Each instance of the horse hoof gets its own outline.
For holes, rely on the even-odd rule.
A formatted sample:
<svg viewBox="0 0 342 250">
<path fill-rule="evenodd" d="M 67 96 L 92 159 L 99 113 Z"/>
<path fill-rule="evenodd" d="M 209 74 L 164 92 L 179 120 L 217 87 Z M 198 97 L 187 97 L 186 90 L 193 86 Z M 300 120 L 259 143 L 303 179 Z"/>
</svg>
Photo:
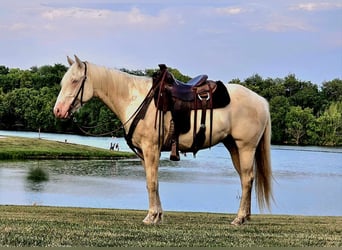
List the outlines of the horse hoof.
<svg viewBox="0 0 342 250">
<path fill-rule="evenodd" d="M 163 218 L 163 217 L 162 213 L 156 213 L 154 214 L 148 213 L 144 220 L 142 222 L 146 225 L 156 225 L 162 222 Z"/>
<path fill-rule="evenodd" d="M 243 225 L 246 220 L 244 219 L 246 218 L 238 218 L 238 217 L 234 219 L 231 223 L 231 225 L 238 226 L 239 226 Z"/>
</svg>

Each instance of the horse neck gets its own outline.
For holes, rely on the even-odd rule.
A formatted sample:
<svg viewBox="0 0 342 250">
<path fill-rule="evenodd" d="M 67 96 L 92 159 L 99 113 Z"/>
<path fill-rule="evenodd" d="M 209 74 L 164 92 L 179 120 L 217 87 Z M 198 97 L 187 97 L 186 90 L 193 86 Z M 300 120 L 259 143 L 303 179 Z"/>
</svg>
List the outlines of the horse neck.
<svg viewBox="0 0 342 250">
<path fill-rule="evenodd" d="M 93 84 L 94 96 L 99 98 L 101 100 L 115 113 L 122 123 L 125 123 L 136 110 L 147 94 L 147 93 L 152 85 L 152 79 L 147 77 L 136 76 L 114 69 L 110 69 L 92 64 L 90 64 L 88 77 L 89 77 Z"/>
</svg>

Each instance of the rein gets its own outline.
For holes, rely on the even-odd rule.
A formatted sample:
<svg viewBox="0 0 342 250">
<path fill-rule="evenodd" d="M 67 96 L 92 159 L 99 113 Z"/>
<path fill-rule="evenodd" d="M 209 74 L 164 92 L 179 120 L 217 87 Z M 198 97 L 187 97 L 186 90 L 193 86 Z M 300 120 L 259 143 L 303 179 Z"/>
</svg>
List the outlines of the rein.
<svg viewBox="0 0 342 250">
<path fill-rule="evenodd" d="M 112 135 L 114 134 L 123 128 L 124 125 L 122 125 L 116 129 L 108 132 L 100 133 L 96 134 L 86 131 L 86 129 L 92 129 L 100 127 L 105 123 L 99 125 L 93 126 L 84 126 L 80 125 L 75 117 L 72 117 L 72 122 L 78 127 L 81 132 L 87 135 L 92 136 L 96 136 L 98 137 L 108 135 Z M 108 122 L 109 123 L 113 121 Z"/>
</svg>

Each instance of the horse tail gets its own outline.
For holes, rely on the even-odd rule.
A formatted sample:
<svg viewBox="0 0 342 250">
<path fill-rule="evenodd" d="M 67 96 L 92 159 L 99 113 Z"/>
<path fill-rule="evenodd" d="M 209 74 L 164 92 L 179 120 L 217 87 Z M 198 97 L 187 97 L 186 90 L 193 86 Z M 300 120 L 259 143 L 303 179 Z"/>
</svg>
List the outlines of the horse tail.
<svg viewBox="0 0 342 250">
<path fill-rule="evenodd" d="M 265 127 L 264 132 L 260 140 L 256 149 L 255 160 L 255 165 L 256 169 L 255 174 L 255 188 L 259 207 L 262 211 L 266 206 L 270 211 L 270 206 L 271 198 L 273 201 L 272 188 L 272 174 L 270 153 L 271 145 L 270 140 L 271 142 L 271 122 L 270 115 L 268 115 L 268 120 Z"/>
</svg>

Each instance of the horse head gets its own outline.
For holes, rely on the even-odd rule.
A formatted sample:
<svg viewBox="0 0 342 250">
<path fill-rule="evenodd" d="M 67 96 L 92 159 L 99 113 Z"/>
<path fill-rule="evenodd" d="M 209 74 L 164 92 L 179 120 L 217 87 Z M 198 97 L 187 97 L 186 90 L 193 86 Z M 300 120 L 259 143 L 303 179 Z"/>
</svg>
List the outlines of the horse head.
<svg viewBox="0 0 342 250">
<path fill-rule="evenodd" d="M 68 62 L 70 66 L 68 70 L 63 77 L 61 81 L 61 89 L 58 96 L 53 110 L 54 114 L 57 118 L 67 119 L 75 112 L 85 103 L 90 100 L 93 96 L 93 87 L 91 82 L 87 74 L 88 72 L 87 66 L 88 67 L 86 62 L 82 62 L 75 54 L 75 61 L 68 57 L 67 58 Z"/>
</svg>

